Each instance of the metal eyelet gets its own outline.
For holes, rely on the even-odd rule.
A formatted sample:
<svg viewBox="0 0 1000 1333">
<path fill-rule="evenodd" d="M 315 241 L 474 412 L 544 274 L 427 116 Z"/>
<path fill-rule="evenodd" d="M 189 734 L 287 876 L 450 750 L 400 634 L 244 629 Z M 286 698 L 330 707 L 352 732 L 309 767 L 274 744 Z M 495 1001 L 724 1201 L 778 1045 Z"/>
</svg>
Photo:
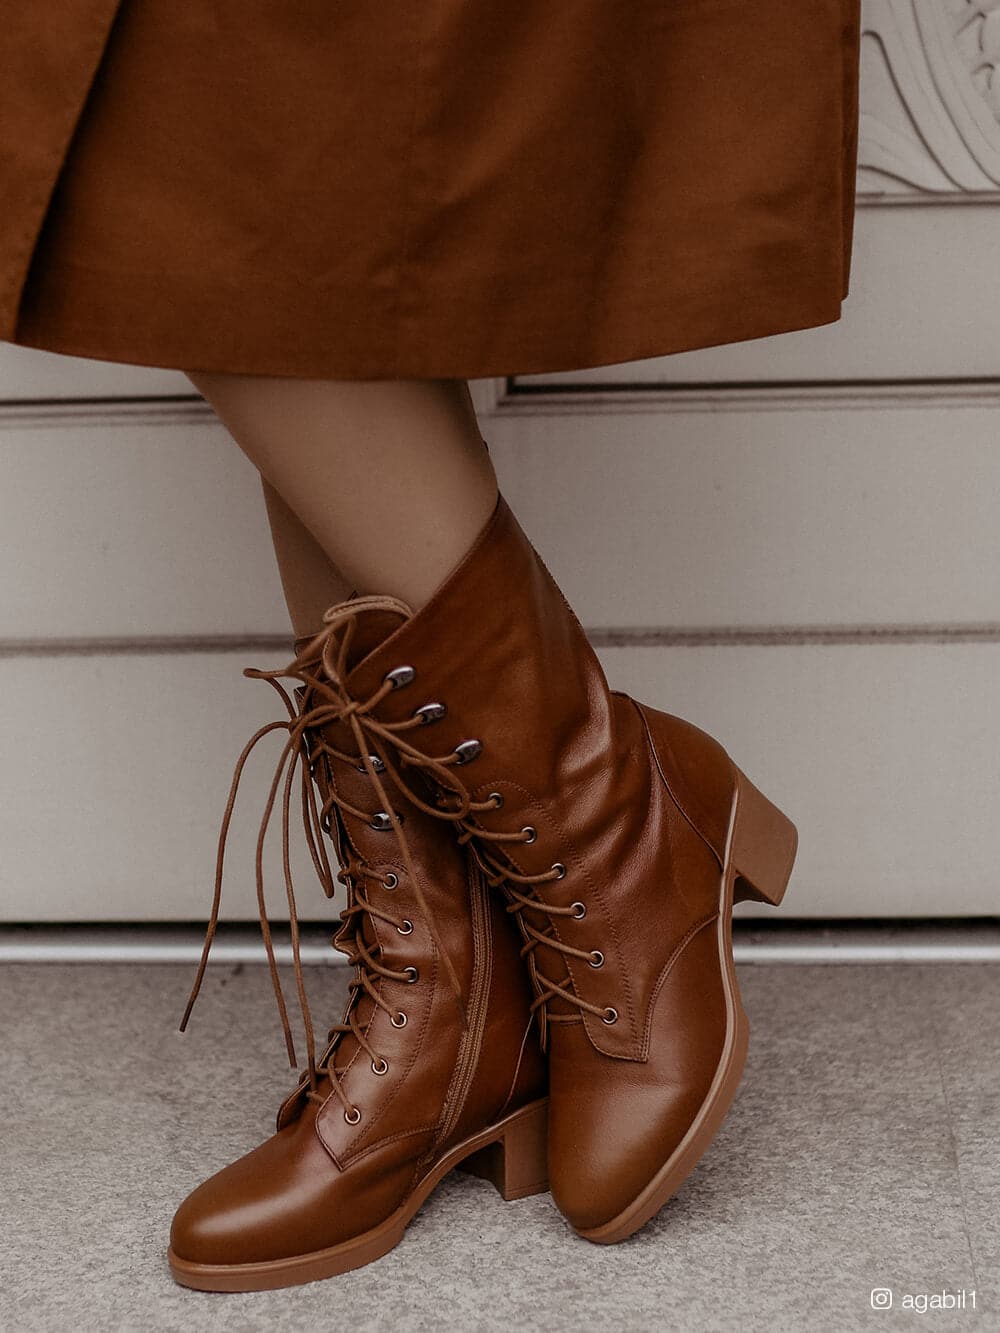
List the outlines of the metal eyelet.
<svg viewBox="0 0 1000 1333">
<path fill-rule="evenodd" d="M 604 966 L 605 960 L 603 953 L 599 950 L 592 950 L 589 963 L 592 968 L 598 969 Z"/>
<path fill-rule="evenodd" d="M 396 668 L 387 673 L 384 679 L 395 689 L 401 688 L 412 683 L 416 676 L 416 670 L 411 666 L 405 665 Z"/>
<path fill-rule="evenodd" d="M 390 1021 L 391 1025 L 396 1028 L 402 1028 L 406 1026 L 407 1020 L 407 1015 L 402 1010 L 396 1015 L 390 1015 Z"/>
<path fill-rule="evenodd" d="M 523 841 L 528 844 L 533 843 L 537 838 L 537 830 L 532 826 L 525 826 L 521 831 L 523 837 Z"/>
<path fill-rule="evenodd" d="M 566 877 L 567 871 L 565 865 L 562 863 L 557 862 L 552 865 L 551 870 L 556 873 L 556 878 L 561 880 Z"/>
<path fill-rule="evenodd" d="M 414 966 L 410 965 L 403 970 L 407 977 L 407 984 L 412 984 L 416 983 L 419 977 L 418 969 Z"/>
<path fill-rule="evenodd" d="M 397 889 L 399 882 L 398 876 L 392 871 L 385 873 L 382 880 L 384 888 L 391 891 Z"/>
<path fill-rule="evenodd" d="M 411 934 L 414 928 L 412 921 L 405 919 L 401 926 L 396 927 L 398 933 L 405 936 Z"/>
<path fill-rule="evenodd" d="M 495 809 L 499 809 L 503 807 L 504 803 L 504 796 L 499 792 L 495 791 L 490 793 L 489 800 Z"/>
<path fill-rule="evenodd" d="M 345 1111 L 344 1114 L 344 1118 L 347 1123 L 351 1125 L 357 1125 L 361 1119 L 361 1112 L 359 1108 L 354 1107 L 351 1112 Z"/>
<path fill-rule="evenodd" d="M 482 751 L 482 742 L 476 739 L 471 739 L 462 742 L 456 747 L 454 753 L 458 765 L 464 765 L 476 759 Z"/>
<path fill-rule="evenodd" d="M 608 1025 L 612 1025 L 617 1022 L 619 1016 L 617 1010 L 609 1006 L 605 1010 L 600 1021 Z"/>
<path fill-rule="evenodd" d="M 389 1068 L 388 1063 L 385 1059 L 380 1057 L 377 1061 L 373 1061 L 371 1065 L 372 1072 L 379 1076 L 383 1076 L 388 1073 Z"/>
<path fill-rule="evenodd" d="M 586 915 L 586 907 L 584 903 L 578 901 L 571 904 L 572 918 L 578 920 L 582 920 Z"/>
<path fill-rule="evenodd" d="M 447 708 L 444 704 L 437 702 L 431 702 L 415 710 L 413 717 L 419 718 L 422 725 L 428 725 L 445 717 L 447 712 Z"/>
<path fill-rule="evenodd" d="M 384 811 L 379 811 L 374 814 L 370 821 L 370 827 L 378 831 L 390 831 L 393 827 L 392 819 L 388 813 Z M 404 823 L 404 817 L 401 813 L 397 811 L 396 816 L 399 823 Z"/>
<path fill-rule="evenodd" d="M 383 774 L 386 770 L 386 766 L 379 756 L 373 754 L 368 756 L 369 761 L 374 772 L 378 774 Z M 358 771 L 364 774 L 368 774 L 368 770 L 363 762 L 357 766 Z"/>
</svg>

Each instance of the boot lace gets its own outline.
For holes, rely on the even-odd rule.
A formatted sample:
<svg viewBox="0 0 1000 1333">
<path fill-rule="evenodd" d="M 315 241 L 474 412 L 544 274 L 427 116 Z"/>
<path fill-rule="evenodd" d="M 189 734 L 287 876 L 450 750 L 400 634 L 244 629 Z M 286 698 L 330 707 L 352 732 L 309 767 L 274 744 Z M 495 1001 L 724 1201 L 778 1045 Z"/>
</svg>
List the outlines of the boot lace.
<svg viewBox="0 0 1000 1333">
<path fill-rule="evenodd" d="M 586 914 L 586 904 L 579 900 L 565 906 L 548 903 L 536 892 L 540 886 L 566 878 L 567 870 L 563 863 L 556 861 L 549 870 L 533 875 L 524 874 L 505 857 L 502 861 L 492 849 L 498 845 L 502 856 L 503 844 L 534 843 L 538 832 L 530 825 L 517 832 L 489 831 L 467 817 L 460 821 L 459 843 L 470 845 L 470 850 L 491 887 L 502 887 L 508 900 L 507 911 L 515 917 L 526 939 L 520 954 L 529 961 L 537 992 L 531 1008 L 538 1016 L 540 1039 L 543 1051 L 547 1049 L 549 1023 L 569 1021 L 568 1017 L 550 1012 L 550 1002 L 558 997 L 578 1010 L 591 1013 L 609 1026 L 618 1021 L 618 1011 L 612 1007 L 595 1005 L 576 992 L 568 965 L 562 983 L 557 982 L 541 973 L 535 955 L 540 945 L 566 958 L 578 958 L 596 970 L 603 967 L 606 959 L 600 950 L 582 950 L 566 943 L 555 935 L 555 921 L 560 918 L 582 920 Z M 487 802 L 472 804 L 472 811 L 498 809 L 502 802 L 495 799 L 500 793 L 493 793 Z M 544 920 L 541 930 L 532 923 L 531 914 L 538 914 Z"/>
<path fill-rule="evenodd" d="M 405 796 L 427 812 L 441 814 L 403 783 L 388 758 L 386 743 L 410 725 L 422 725 L 422 719 L 391 726 L 377 722 L 372 713 L 386 695 L 407 681 L 405 673 L 390 673 L 367 701 L 350 698 L 344 686 L 349 651 L 359 614 L 390 611 L 409 619 L 412 613 L 405 603 L 386 597 L 357 598 L 329 609 L 323 627 L 285 667 L 271 670 L 245 667 L 244 676 L 269 682 L 281 698 L 288 716 L 262 725 L 249 740 L 237 760 L 220 828 L 212 903 L 201 956 L 179 1029 L 185 1030 L 201 988 L 220 916 L 226 843 L 242 775 L 253 749 L 270 733 L 284 730 L 287 734 L 268 793 L 256 841 L 255 876 L 260 927 L 290 1066 L 297 1067 L 292 1030 L 275 956 L 264 887 L 263 852 L 271 817 L 281 789 L 282 868 L 289 917 L 293 972 L 306 1043 L 307 1065 L 302 1085 L 311 1100 L 325 1102 L 324 1076 L 342 1105 L 347 1123 L 357 1124 L 362 1115 L 344 1090 L 335 1058 L 341 1037 L 350 1032 L 371 1061 L 375 1074 L 387 1073 L 388 1063 L 375 1052 L 358 1020 L 357 1002 L 364 995 L 398 1027 L 406 1026 L 406 1014 L 389 1003 L 382 992 L 382 982 L 413 984 L 419 979 L 416 967 L 394 970 L 384 963 L 381 945 L 369 946 L 366 925 L 380 921 L 407 935 L 414 928 L 371 899 L 371 884 L 394 888 L 396 876 L 378 873 L 350 849 L 334 875 L 323 836 L 343 812 L 373 823 L 372 814 L 346 800 L 330 781 L 322 804 L 317 803 L 315 776 L 320 765 L 337 761 L 364 768 L 382 805 L 375 827 L 393 830 L 418 904 L 449 981 L 464 1025 L 466 1020 L 460 981 L 425 898 L 399 813 L 395 810 L 383 774 Z M 301 808 L 307 846 L 325 895 L 332 898 L 338 881 L 348 888 L 348 903 L 332 942 L 355 969 L 343 1021 L 328 1029 L 326 1050 L 318 1060 L 312 1017 L 303 976 L 296 896 L 290 864 L 291 807 L 297 767 L 301 777 Z M 329 743 L 323 729 L 335 723 L 346 724 L 358 749 L 353 754 Z M 300 681 L 298 708 L 280 679 Z"/>
<path fill-rule="evenodd" d="M 381 686 L 365 701 L 352 700 L 345 684 L 347 649 L 359 615 L 390 609 L 408 618 L 410 609 L 394 598 L 364 597 L 341 604 L 324 613 L 325 628 L 312 643 L 319 648 L 324 690 L 337 717 L 349 720 L 367 769 L 384 801 L 386 796 L 378 775 L 385 774 L 410 803 L 431 816 L 455 823 L 457 841 L 467 848 L 492 888 L 502 887 L 508 900 L 507 911 L 516 917 L 526 941 L 520 952 L 527 960 L 537 988 L 531 1011 L 538 1015 L 541 1045 L 547 1047 L 548 1023 L 569 1021 L 568 1016 L 550 1013 L 550 1002 L 558 997 L 577 1010 L 590 1013 L 609 1026 L 619 1020 L 616 1008 L 592 1004 L 577 993 L 567 961 L 565 976 L 558 982 L 539 971 L 536 952 L 542 945 L 566 959 L 577 958 L 597 970 L 605 964 L 600 950 L 581 950 L 560 940 L 555 933 L 558 918 L 582 920 L 588 910 L 581 900 L 562 906 L 545 902 L 538 894 L 540 886 L 565 878 L 568 869 L 559 861 L 542 873 L 528 875 L 518 868 L 504 849 L 507 845 L 533 843 L 538 831 L 529 824 L 518 831 L 491 831 L 483 827 L 476 816 L 503 806 L 503 795 L 493 791 L 485 801 L 476 801 L 454 770 L 474 761 L 482 749 L 481 742 L 470 738 L 445 755 L 429 755 L 408 740 L 408 733 L 422 728 L 442 712 L 441 704 L 427 704 L 399 722 L 383 722 L 373 712 L 392 690 L 411 685 L 417 673 L 404 664 L 387 673 Z M 419 769 L 441 795 L 431 804 L 403 776 L 406 769 Z M 389 803 L 385 806 L 405 855 L 409 855 L 402 829 Z M 357 755 L 348 755 L 324 744 L 322 748 L 332 758 L 357 764 Z M 250 673 L 270 678 L 277 673 Z M 540 928 L 531 918 L 541 917 Z"/>
</svg>

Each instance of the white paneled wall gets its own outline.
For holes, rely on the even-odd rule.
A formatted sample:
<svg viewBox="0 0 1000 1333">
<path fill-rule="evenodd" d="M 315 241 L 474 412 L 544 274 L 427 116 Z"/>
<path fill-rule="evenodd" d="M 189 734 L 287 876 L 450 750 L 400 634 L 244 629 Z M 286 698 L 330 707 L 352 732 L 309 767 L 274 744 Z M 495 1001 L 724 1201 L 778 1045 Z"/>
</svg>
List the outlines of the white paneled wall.
<svg viewBox="0 0 1000 1333">
<path fill-rule="evenodd" d="M 839 413 L 802 406 L 749 413 L 700 411 L 496 418 L 489 433 L 508 496 L 597 638 L 612 682 L 719 734 L 754 779 L 785 804 L 801 828 L 802 850 L 789 910 L 799 915 L 881 915 L 990 912 L 998 899 L 994 827 L 1000 784 L 995 756 L 1000 729 L 1000 647 L 992 634 L 1000 540 L 993 514 L 1000 483 L 995 410 L 978 406 L 953 412 L 929 408 L 853 408 L 847 434 Z M 6 919 L 190 919 L 206 911 L 214 865 L 215 838 L 235 756 L 254 728 L 274 715 L 270 687 L 241 677 L 243 665 L 276 665 L 287 630 L 256 475 L 204 408 L 96 407 L 32 416 L 10 410 L 2 429 L 5 654 L 0 660 L 4 762 L 0 790 Z M 279 743 L 268 739 L 248 772 L 231 843 L 229 913 L 253 915 L 252 840 Z M 296 858 L 308 912 L 324 913 L 305 857 Z M 273 855 L 268 882 L 280 916 L 282 886 Z M 257 644 L 225 652 L 225 635 Z"/>
<path fill-rule="evenodd" d="M 782 410 L 533 416 L 482 418 L 509 497 L 589 627 L 665 630 L 783 626 L 873 627 L 1000 622 L 1000 541 L 997 407 L 977 402 L 964 407 L 867 405 L 840 412 L 803 402 Z M 288 626 L 270 547 L 257 474 L 202 404 L 168 408 L 98 405 L 1 414 L 2 640 L 284 634 Z"/>
<path fill-rule="evenodd" d="M 592 633 L 613 683 L 707 727 L 797 822 L 802 840 L 787 916 L 977 915 L 1000 911 L 1000 520 L 1000 315 L 996 278 L 1000 113 L 989 100 L 997 61 L 976 45 L 983 15 L 963 23 L 960 4 L 866 3 L 860 207 L 851 296 L 837 325 L 633 365 L 473 386 L 507 496 Z M 241 677 L 241 668 L 287 661 L 288 631 L 256 474 L 181 376 L 0 346 L 0 363 L 0 918 L 15 920 L 180 920 L 202 917 L 209 904 L 218 828 L 236 755 L 255 728 L 276 715 L 270 687 Z M 254 915 L 253 854 L 257 823 L 280 742 L 269 736 L 249 767 L 230 839 L 227 915 Z M 330 916 L 299 844 L 294 858 L 305 916 Z M 268 888 L 277 917 L 283 892 L 274 837 L 268 848 Z"/>
<path fill-rule="evenodd" d="M 997 911 L 996 814 L 1000 800 L 996 758 L 1000 713 L 995 643 L 630 648 L 604 649 L 601 656 L 615 684 L 697 721 L 723 739 L 740 765 L 794 817 L 803 840 L 785 915 L 872 916 L 989 914 Z M 180 920 L 201 918 L 208 910 L 215 864 L 216 837 L 236 755 L 258 725 L 272 717 L 269 686 L 240 677 L 243 664 L 270 665 L 262 652 L 161 653 L 24 658 L 0 661 L 5 744 L 0 804 L 6 920 Z M 253 857 L 260 812 L 281 744 L 273 735 L 262 741 L 245 775 L 227 850 L 226 914 L 236 919 L 255 915 Z M 305 916 L 329 916 L 298 837 L 293 867 Z M 274 821 L 267 864 L 268 898 L 280 918 L 285 890 L 279 868 L 279 825 Z"/>
<path fill-rule="evenodd" d="M 99 404 L 8 411 L 2 420 L 3 474 L 0 514 L 6 568 L 14 574 L 3 586 L 3 636 L 18 639 L 241 635 L 287 631 L 287 620 L 269 542 L 258 474 L 199 400 L 187 405 Z"/>
</svg>

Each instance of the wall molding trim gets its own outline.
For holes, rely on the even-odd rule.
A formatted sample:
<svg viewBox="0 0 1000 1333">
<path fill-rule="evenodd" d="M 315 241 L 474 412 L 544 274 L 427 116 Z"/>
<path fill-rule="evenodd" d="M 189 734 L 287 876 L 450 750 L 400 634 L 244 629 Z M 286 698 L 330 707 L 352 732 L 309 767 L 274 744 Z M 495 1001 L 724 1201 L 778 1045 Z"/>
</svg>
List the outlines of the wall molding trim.
<svg viewBox="0 0 1000 1333">
<path fill-rule="evenodd" d="M 582 384 L 526 383 L 513 377 L 474 381 L 473 395 L 478 414 L 484 417 L 496 416 L 585 415 L 633 413 L 851 410 L 935 408 L 950 411 L 959 407 L 1000 408 L 1000 376 L 911 380 L 777 382 L 752 381 L 727 383 L 607 382 Z"/>
<path fill-rule="evenodd" d="M 761 647 L 937 644 L 1000 643 L 1000 622 L 975 623 L 940 623 L 885 625 L 813 625 L 670 627 L 592 627 L 585 631 L 594 648 Z M 205 655 L 235 653 L 291 660 L 288 634 L 264 634 L 256 635 L 218 635 L 107 637 L 0 638 L 0 659 L 27 658 Z"/>
<path fill-rule="evenodd" d="M 162 396 L 152 396 L 14 400 L 0 403 L 0 429 L 45 429 L 54 427 L 90 429 L 117 426 L 167 426 L 218 423 L 214 410 L 199 396 Z"/>
<path fill-rule="evenodd" d="M 1000 376 L 911 380 L 730 382 L 650 382 L 526 383 L 513 376 L 469 381 L 474 403 L 480 418 L 561 415 L 588 416 L 633 413 L 853 410 L 1000 408 Z M 173 397 L 138 397 L 58 400 L 25 400 L 0 403 L 0 437 L 4 430 L 220 425 L 213 409 L 201 398 Z"/>
<path fill-rule="evenodd" d="M 980 920 L 958 923 L 949 920 L 905 922 L 808 921 L 779 923 L 756 917 L 733 920 L 735 961 L 745 964 L 874 963 L 995 963 L 1000 961 L 1000 928 L 995 921 Z M 181 964 L 194 967 L 200 956 L 204 932 L 200 926 L 171 925 L 89 926 L 48 924 L 36 926 L 0 925 L 0 964 Z M 209 960 L 212 966 L 266 965 L 266 954 L 256 925 L 222 922 Z M 347 958 L 330 947 L 330 925 L 302 922 L 301 961 L 310 966 L 347 967 Z M 275 955 L 280 966 L 291 964 L 291 949 L 285 941 L 286 924 L 276 921 Z"/>
</svg>

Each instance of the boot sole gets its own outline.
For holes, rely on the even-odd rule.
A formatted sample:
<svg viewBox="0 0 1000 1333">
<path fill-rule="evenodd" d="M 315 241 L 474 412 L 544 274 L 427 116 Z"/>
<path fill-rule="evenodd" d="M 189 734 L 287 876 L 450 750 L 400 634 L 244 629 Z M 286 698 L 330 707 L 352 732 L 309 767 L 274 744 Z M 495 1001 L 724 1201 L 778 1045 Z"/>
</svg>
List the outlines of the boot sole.
<svg viewBox="0 0 1000 1333">
<path fill-rule="evenodd" d="M 491 1181 L 507 1201 L 547 1191 L 546 1144 L 547 1099 L 541 1099 L 523 1107 L 450 1150 L 432 1168 L 398 1209 L 380 1224 L 361 1235 L 319 1251 L 269 1261 L 232 1265 L 205 1265 L 181 1259 L 168 1249 L 170 1273 L 178 1283 L 192 1289 L 220 1292 L 260 1291 L 294 1286 L 341 1274 L 369 1264 L 397 1246 L 414 1215 L 443 1177 L 455 1167 Z"/>
<path fill-rule="evenodd" d="M 797 849 L 797 832 L 792 822 L 760 792 L 738 768 L 725 852 L 717 924 L 717 937 L 726 1004 L 727 1030 L 722 1055 L 705 1101 L 680 1144 L 639 1195 L 618 1216 L 598 1227 L 576 1231 L 581 1237 L 598 1244 L 615 1244 L 635 1233 L 653 1217 L 679 1188 L 709 1147 L 730 1108 L 740 1084 L 748 1050 L 749 1026 L 738 988 L 732 944 L 732 910 L 734 902 L 750 899 L 778 906 L 784 896 Z"/>
</svg>

